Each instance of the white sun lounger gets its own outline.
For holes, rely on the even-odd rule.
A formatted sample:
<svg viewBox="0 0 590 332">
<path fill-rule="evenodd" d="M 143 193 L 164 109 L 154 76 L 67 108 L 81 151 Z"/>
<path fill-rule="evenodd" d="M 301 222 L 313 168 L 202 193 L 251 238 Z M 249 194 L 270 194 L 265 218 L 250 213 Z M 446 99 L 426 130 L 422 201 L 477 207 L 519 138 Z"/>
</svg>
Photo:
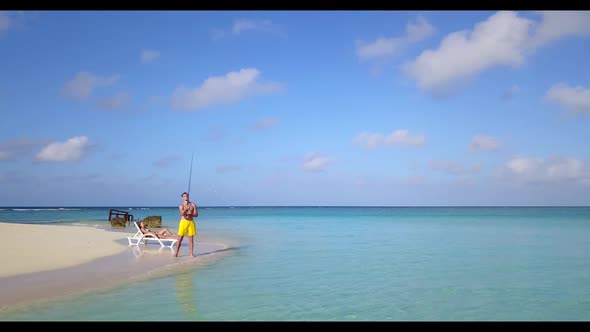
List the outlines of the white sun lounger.
<svg viewBox="0 0 590 332">
<path fill-rule="evenodd" d="M 175 238 L 159 238 L 150 234 L 143 234 L 137 222 L 133 222 L 137 230 L 137 231 L 134 235 L 127 238 L 129 242 L 129 246 L 133 246 L 133 245 L 137 246 L 140 244 L 147 244 L 148 241 L 154 241 L 159 243 L 163 247 L 167 247 L 172 248 L 176 242 L 179 240 Z M 169 243 L 169 245 L 165 245 L 164 243 Z"/>
</svg>

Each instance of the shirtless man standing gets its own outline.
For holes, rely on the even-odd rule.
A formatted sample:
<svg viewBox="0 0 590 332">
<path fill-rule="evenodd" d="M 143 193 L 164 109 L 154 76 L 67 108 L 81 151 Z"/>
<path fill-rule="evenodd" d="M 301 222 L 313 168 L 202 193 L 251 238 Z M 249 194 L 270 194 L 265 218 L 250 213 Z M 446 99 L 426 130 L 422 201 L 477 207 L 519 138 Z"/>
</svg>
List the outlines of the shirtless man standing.
<svg viewBox="0 0 590 332">
<path fill-rule="evenodd" d="M 189 250 L 192 256 L 197 257 L 194 253 L 194 237 L 196 234 L 196 228 L 194 218 L 198 217 L 198 211 L 197 207 L 194 203 L 189 201 L 189 195 L 187 192 L 183 192 L 181 196 L 184 200 L 182 204 L 179 205 L 179 211 L 181 218 L 179 222 L 178 233 L 179 238 L 178 242 L 176 246 L 176 250 L 175 257 L 178 257 L 179 250 L 184 236 L 188 236 L 189 244 Z"/>
</svg>

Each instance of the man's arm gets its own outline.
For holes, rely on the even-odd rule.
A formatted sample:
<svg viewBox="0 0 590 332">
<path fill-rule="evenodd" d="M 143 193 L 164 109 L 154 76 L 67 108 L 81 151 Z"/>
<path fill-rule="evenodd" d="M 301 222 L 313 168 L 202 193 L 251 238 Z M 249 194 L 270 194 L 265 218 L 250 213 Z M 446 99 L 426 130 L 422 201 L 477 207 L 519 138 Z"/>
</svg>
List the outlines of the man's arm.
<svg viewBox="0 0 590 332">
<path fill-rule="evenodd" d="M 198 209 L 196 205 L 196 204 L 191 202 L 192 205 L 194 209 L 194 211 L 192 215 L 194 216 L 192 217 L 198 217 Z"/>
</svg>

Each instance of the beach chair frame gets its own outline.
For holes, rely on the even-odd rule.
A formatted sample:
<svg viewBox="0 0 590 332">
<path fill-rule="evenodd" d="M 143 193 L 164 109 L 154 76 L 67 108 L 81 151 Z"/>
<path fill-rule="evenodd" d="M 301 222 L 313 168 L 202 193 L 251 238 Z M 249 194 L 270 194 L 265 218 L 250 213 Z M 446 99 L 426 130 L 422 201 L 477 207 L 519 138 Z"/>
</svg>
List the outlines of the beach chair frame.
<svg viewBox="0 0 590 332">
<path fill-rule="evenodd" d="M 160 243 L 161 247 L 165 247 L 172 248 L 179 240 L 175 238 L 159 238 L 150 234 L 146 234 L 142 233 L 140 228 L 138 224 L 140 222 L 133 221 L 131 222 L 136 226 L 137 232 L 133 236 L 127 237 L 129 243 L 129 247 L 134 245 L 137 246 L 140 244 L 147 244 L 148 241 L 154 241 Z M 165 243 L 170 243 L 167 245 L 163 244 Z"/>
</svg>

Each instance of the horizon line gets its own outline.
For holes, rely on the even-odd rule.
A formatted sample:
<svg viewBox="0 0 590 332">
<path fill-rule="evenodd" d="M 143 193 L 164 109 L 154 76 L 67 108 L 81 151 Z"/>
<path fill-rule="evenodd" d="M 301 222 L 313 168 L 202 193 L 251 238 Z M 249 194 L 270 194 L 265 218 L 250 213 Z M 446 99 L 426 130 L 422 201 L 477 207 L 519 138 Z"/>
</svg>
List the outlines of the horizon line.
<svg viewBox="0 0 590 332">
<path fill-rule="evenodd" d="M 200 208 L 520 208 L 543 207 L 566 208 L 573 207 L 590 208 L 590 205 L 209 205 L 197 206 Z M 135 208 L 176 208 L 176 205 L 117 205 L 89 205 L 85 206 L 77 205 L 43 205 L 17 206 L 0 206 L 0 209 L 13 208 L 114 208 L 120 208 L 124 209 Z"/>
</svg>

